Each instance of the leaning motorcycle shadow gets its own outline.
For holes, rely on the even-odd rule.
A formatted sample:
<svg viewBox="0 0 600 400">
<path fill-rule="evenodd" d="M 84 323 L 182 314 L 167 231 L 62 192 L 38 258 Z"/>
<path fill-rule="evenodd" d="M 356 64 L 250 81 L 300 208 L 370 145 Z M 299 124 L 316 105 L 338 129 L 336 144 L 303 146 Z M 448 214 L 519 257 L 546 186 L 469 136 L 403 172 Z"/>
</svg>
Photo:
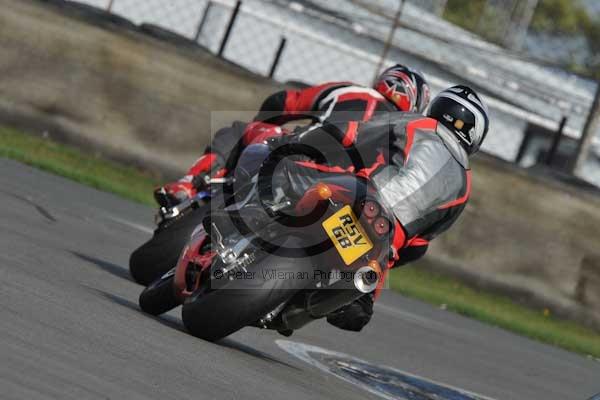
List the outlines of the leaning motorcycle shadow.
<svg viewBox="0 0 600 400">
<path fill-rule="evenodd" d="M 234 350 L 259 359 L 270 362 L 290 368 L 299 372 L 302 369 L 284 361 L 273 356 L 237 341 L 230 338 L 225 338 L 215 343 L 216 344 L 222 347 Z"/>
<path fill-rule="evenodd" d="M 180 319 L 170 315 L 164 314 L 158 317 L 143 313 L 138 304 L 131 301 L 125 298 L 105 291 L 100 289 L 89 287 L 89 289 L 94 291 L 106 299 L 118 305 L 140 313 L 142 315 L 163 325 L 183 333 L 189 336 L 184 328 Z M 297 371 L 301 369 L 278 358 L 233 339 L 229 338 L 224 338 L 217 342 L 211 344 L 219 346 L 225 349 L 233 350 L 263 361 L 273 363 L 293 369 Z"/>
<path fill-rule="evenodd" d="M 156 317 L 142 312 L 138 304 L 118 295 L 99 289 L 90 287 L 90 289 L 106 299 L 118 305 L 129 309 L 138 313 L 163 325 L 183 333 L 187 333 L 182 325 L 181 320 L 171 315 L 165 314 L 160 317 Z"/>
<path fill-rule="evenodd" d="M 129 272 L 129 270 L 120 266 L 98 258 L 74 251 L 67 251 L 71 254 L 77 258 L 99 269 L 116 277 L 133 282 L 134 282 Z"/>
</svg>

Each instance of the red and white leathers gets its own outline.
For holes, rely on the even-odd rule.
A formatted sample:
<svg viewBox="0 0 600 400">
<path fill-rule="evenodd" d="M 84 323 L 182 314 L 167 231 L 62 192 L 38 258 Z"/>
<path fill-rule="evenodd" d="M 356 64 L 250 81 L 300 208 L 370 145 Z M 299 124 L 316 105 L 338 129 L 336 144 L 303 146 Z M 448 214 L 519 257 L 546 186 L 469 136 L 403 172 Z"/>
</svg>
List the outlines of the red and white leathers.
<svg viewBox="0 0 600 400">
<path fill-rule="evenodd" d="M 248 124 L 236 123 L 231 127 L 219 130 L 203 156 L 198 159 L 183 178 L 176 182 L 166 184 L 155 193 L 158 202 L 162 205 L 166 196 L 176 202 L 194 195 L 203 180 L 197 179 L 203 176 L 222 177 L 233 170 L 237 157 L 247 145 L 259 143 L 269 138 L 283 135 L 284 131 L 278 126 L 292 121 L 309 118 L 314 120 L 319 124 L 325 124 L 331 119 L 335 119 L 338 126 L 342 125 L 340 133 L 342 142 L 349 147 L 357 135 L 357 123 L 368 121 L 377 113 L 399 111 L 396 107 L 376 90 L 346 82 L 338 82 L 320 85 L 299 90 L 288 90 L 275 93 L 265 100 L 254 122 Z"/>
</svg>

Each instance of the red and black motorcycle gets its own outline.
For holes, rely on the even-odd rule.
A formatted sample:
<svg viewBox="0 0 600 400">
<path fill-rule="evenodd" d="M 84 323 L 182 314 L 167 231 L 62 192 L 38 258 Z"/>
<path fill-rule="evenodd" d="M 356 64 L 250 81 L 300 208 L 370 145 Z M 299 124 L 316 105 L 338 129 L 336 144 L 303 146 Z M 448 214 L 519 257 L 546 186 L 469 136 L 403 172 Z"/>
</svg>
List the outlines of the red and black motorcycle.
<svg viewBox="0 0 600 400">
<path fill-rule="evenodd" d="M 182 251 L 194 230 L 202 221 L 210 209 L 211 198 L 222 189 L 222 185 L 227 182 L 226 178 L 209 179 L 208 175 L 203 177 L 206 184 L 191 198 L 170 207 L 160 207 L 155 218 L 156 228 L 152 237 L 138 248 L 131 254 L 129 264 L 130 274 L 137 283 L 146 286 L 172 269 L 177 262 Z M 247 135 L 257 141 L 261 139 L 264 130 L 270 128 L 276 129 L 283 134 L 288 132 L 275 125 L 265 124 L 249 124 Z"/>
<path fill-rule="evenodd" d="M 246 326 L 273 329 L 287 335 L 314 320 L 321 318 L 382 286 L 394 227 L 392 214 L 383 207 L 376 192 L 366 179 L 350 175 L 335 175 L 321 180 L 313 185 L 296 201 L 274 194 L 274 189 L 260 180 L 261 173 L 256 171 L 257 157 L 242 158 L 233 181 L 238 183 L 233 194 L 217 201 L 213 196 L 210 211 L 194 231 L 174 268 L 155 281 L 142 292 L 139 300 L 142 310 L 157 316 L 182 304 L 182 321 L 192 335 L 211 341 L 219 340 Z M 269 161 L 260 161 L 261 171 Z"/>
</svg>

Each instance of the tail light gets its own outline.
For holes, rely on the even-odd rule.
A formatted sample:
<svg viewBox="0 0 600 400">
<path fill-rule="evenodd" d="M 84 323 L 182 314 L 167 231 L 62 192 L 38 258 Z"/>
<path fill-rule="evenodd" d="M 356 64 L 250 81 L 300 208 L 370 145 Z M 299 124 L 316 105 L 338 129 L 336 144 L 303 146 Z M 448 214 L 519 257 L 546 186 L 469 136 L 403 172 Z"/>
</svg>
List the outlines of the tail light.
<svg viewBox="0 0 600 400">
<path fill-rule="evenodd" d="M 380 211 L 380 208 L 379 204 L 373 201 L 366 201 L 363 207 L 363 213 L 368 219 L 372 219 L 379 215 Z"/>
<path fill-rule="evenodd" d="M 383 217 L 378 217 L 373 221 L 372 225 L 374 230 L 377 235 L 382 236 L 383 236 L 390 232 L 391 227 L 391 223 L 390 222 L 387 218 Z"/>
</svg>

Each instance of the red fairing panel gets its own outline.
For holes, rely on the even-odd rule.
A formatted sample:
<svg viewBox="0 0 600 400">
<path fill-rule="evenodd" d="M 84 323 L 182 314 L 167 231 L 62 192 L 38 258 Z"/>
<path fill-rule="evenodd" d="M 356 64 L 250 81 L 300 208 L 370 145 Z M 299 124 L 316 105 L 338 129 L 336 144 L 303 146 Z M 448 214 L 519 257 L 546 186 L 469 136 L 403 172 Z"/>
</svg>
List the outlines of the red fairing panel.
<svg viewBox="0 0 600 400">
<path fill-rule="evenodd" d="M 174 286 L 177 297 L 183 298 L 191 295 L 193 291 L 188 291 L 186 287 L 186 274 L 187 270 L 191 264 L 195 264 L 201 267 L 202 271 L 210 267 L 213 259 L 216 254 L 215 252 L 210 252 L 203 254 L 200 250 L 207 239 L 207 235 L 203 230 L 198 233 L 193 234 L 189 244 L 184 249 L 176 267 L 174 282 Z M 200 281 L 199 283 L 200 274 L 197 274 L 197 281 L 195 282 L 194 289 L 199 287 Z"/>
</svg>

